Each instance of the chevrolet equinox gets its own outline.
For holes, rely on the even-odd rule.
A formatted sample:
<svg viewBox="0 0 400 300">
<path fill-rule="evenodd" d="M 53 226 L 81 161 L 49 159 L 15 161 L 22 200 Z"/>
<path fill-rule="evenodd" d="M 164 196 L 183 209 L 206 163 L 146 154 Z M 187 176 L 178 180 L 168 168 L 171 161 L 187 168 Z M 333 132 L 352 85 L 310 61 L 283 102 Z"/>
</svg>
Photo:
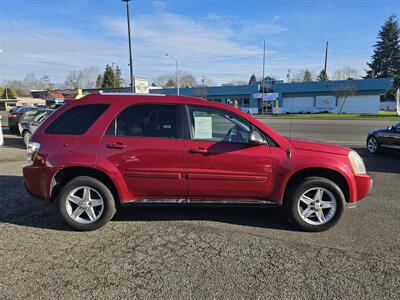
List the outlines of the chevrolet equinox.
<svg viewBox="0 0 400 300">
<path fill-rule="evenodd" d="M 230 106 L 191 97 L 164 95 L 109 94 L 97 93 L 67 104 L 52 114 L 33 134 L 28 144 L 29 164 L 23 168 L 24 182 L 27 190 L 33 197 L 56 200 L 59 212 L 66 223 L 76 230 L 94 230 L 106 224 L 114 215 L 119 204 L 123 206 L 154 203 L 179 205 L 183 204 L 272 205 L 283 206 L 294 225 L 305 231 L 321 231 L 329 228 L 338 222 L 346 207 L 366 197 L 371 187 L 371 181 L 361 157 L 354 151 L 345 147 L 284 137 L 252 117 Z"/>
</svg>

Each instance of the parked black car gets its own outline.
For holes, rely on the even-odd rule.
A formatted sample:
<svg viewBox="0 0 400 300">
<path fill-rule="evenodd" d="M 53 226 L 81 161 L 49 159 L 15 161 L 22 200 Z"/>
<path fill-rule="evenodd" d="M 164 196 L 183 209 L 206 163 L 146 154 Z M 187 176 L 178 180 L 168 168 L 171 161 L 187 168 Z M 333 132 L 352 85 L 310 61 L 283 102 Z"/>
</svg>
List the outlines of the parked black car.
<svg viewBox="0 0 400 300">
<path fill-rule="evenodd" d="M 394 124 L 396 125 L 389 126 L 385 129 L 381 129 L 370 131 L 367 138 L 367 148 L 369 152 L 374 154 L 378 152 L 383 148 L 400 149 L 400 123 Z"/>
<path fill-rule="evenodd" d="M 40 109 L 40 108 L 28 106 L 18 106 L 10 110 L 8 117 L 8 125 L 10 132 L 16 134 L 19 132 L 18 129 L 18 124 L 23 114 L 28 111 L 32 110 L 36 110 Z"/>
<path fill-rule="evenodd" d="M 36 110 L 32 110 L 25 112 L 21 118 L 19 123 L 18 125 L 19 131 L 26 145 L 30 139 L 31 136 L 36 130 L 39 126 L 54 110 L 50 109 L 40 109 Z"/>
</svg>

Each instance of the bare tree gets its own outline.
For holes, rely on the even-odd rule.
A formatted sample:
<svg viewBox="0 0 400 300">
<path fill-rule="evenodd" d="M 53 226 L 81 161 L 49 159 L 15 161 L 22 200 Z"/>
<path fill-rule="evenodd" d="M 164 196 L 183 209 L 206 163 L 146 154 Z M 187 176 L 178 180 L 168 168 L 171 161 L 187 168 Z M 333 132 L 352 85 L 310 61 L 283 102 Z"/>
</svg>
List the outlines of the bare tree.
<svg viewBox="0 0 400 300">
<path fill-rule="evenodd" d="M 344 67 L 337 69 L 333 72 L 331 78 L 334 80 L 340 80 L 357 79 L 361 78 L 361 76 L 357 69 L 348 66 L 344 66 Z"/>
<path fill-rule="evenodd" d="M 180 83 L 181 87 L 191 87 L 197 85 L 197 81 L 195 77 L 192 73 L 185 71 L 181 73 L 180 78 Z"/>
<path fill-rule="evenodd" d="M 170 87 L 170 86 L 173 81 L 173 87 L 176 87 L 176 75 L 175 73 L 171 74 L 164 74 L 160 75 L 153 80 L 153 81 L 157 86 L 166 87 Z M 180 86 L 183 87 L 189 87 L 196 86 L 198 82 L 196 78 L 192 73 L 187 71 L 184 71 L 180 73 Z"/>
<path fill-rule="evenodd" d="M 292 74 L 290 80 L 292 82 L 299 82 L 314 81 L 316 78 L 317 77 L 315 73 L 307 69 L 303 70 L 301 70 Z"/>
<path fill-rule="evenodd" d="M 240 85 L 248 85 L 248 82 L 245 80 L 234 79 L 229 82 L 223 85 L 235 85 L 233 86 Z"/>
<path fill-rule="evenodd" d="M 356 94 L 357 90 L 358 90 L 356 86 L 351 84 L 342 84 L 344 85 L 340 85 L 333 91 L 337 99 L 343 98 L 339 111 L 339 114 L 341 114 L 344 106 L 348 97 Z"/>
<path fill-rule="evenodd" d="M 153 81 L 157 86 L 166 87 L 168 82 L 171 81 L 175 82 L 175 75 L 171 74 L 162 74 L 155 78 Z"/>
<path fill-rule="evenodd" d="M 73 89 L 82 88 L 91 88 L 95 87 L 97 77 L 99 73 L 99 71 L 97 67 L 87 67 L 81 70 L 77 71 L 78 70 L 73 70 L 68 74 L 64 83 L 64 87 L 67 88 Z"/>
</svg>

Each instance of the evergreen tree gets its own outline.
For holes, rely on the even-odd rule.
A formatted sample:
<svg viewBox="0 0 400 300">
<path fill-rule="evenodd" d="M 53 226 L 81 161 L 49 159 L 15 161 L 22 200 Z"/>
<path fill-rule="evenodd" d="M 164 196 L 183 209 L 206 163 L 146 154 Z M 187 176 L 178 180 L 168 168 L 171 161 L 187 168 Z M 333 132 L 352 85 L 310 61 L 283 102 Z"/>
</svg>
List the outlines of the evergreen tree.
<svg viewBox="0 0 400 300">
<path fill-rule="evenodd" d="M 103 79 L 102 75 L 100 73 L 97 77 L 95 86 L 97 87 L 95 88 L 100 88 L 102 87 Z"/>
<path fill-rule="evenodd" d="M 9 88 L 5 88 L 3 91 L 2 96 L 1 94 L 1 99 L 16 99 L 17 94 L 16 94 L 15 90 Z"/>
<path fill-rule="evenodd" d="M 303 82 L 309 82 L 313 81 L 312 74 L 307 68 L 304 72 L 303 77 Z"/>
<path fill-rule="evenodd" d="M 116 67 L 114 71 L 116 78 L 118 86 L 117 87 L 123 86 L 122 85 L 122 84 L 124 80 L 122 78 L 122 74 L 121 70 L 117 64 Z"/>
<path fill-rule="evenodd" d="M 374 53 L 371 58 L 371 62 L 367 63 L 369 68 L 367 75 L 363 78 L 374 78 L 393 77 L 395 81 L 395 87 L 400 87 L 400 28 L 396 16 L 391 15 L 382 27 L 378 34 L 378 40 L 374 47 Z"/>
<path fill-rule="evenodd" d="M 102 85 L 100 86 L 103 88 L 109 88 L 118 87 L 120 86 L 118 80 L 118 79 L 113 69 L 110 65 L 107 64 L 103 77 Z"/>
<path fill-rule="evenodd" d="M 253 73 L 250 78 L 249 81 L 249 85 L 253 84 L 253 83 L 257 82 L 257 79 L 255 74 Z"/>
<path fill-rule="evenodd" d="M 321 71 L 317 77 L 317 80 L 320 81 L 325 81 L 329 80 L 328 76 L 325 71 L 324 69 L 322 70 Z"/>
</svg>

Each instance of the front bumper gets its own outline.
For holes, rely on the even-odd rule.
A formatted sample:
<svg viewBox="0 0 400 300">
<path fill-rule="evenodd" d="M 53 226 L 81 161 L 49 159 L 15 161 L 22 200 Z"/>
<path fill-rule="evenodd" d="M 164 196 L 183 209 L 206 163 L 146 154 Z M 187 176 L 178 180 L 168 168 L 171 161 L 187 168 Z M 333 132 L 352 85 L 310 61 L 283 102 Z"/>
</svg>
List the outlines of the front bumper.
<svg viewBox="0 0 400 300">
<path fill-rule="evenodd" d="M 369 194 L 371 190 L 373 185 L 373 181 L 370 176 L 369 174 L 359 174 L 361 175 L 356 175 L 354 176 L 355 180 L 355 185 L 356 189 L 355 190 L 355 194 L 352 202 L 359 201 L 363 199 Z"/>
</svg>

